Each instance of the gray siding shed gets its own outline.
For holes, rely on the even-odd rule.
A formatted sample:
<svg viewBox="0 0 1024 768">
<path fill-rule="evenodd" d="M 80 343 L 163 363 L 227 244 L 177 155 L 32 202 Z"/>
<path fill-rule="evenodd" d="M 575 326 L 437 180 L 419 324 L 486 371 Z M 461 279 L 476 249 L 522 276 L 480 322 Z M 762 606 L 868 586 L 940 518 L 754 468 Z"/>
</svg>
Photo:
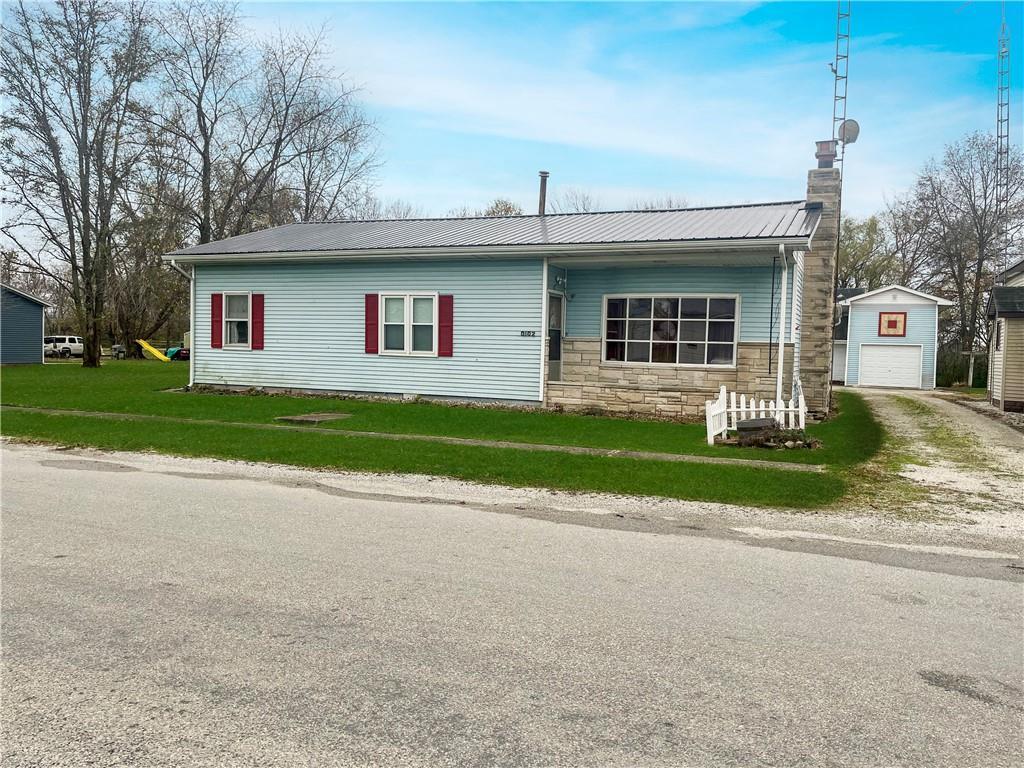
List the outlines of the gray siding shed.
<svg viewBox="0 0 1024 768">
<path fill-rule="evenodd" d="M 0 364 L 10 364 L 43 363 L 44 311 L 48 304 L 42 300 L 3 284 L 0 288 Z"/>
</svg>

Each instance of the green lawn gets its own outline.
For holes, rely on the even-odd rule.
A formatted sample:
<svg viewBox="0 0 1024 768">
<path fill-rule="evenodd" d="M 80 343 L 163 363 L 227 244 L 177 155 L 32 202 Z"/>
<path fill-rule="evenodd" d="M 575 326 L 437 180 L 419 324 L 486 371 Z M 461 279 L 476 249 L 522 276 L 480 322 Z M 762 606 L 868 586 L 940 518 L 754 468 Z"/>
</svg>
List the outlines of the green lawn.
<svg viewBox="0 0 1024 768">
<path fill-rule="evenodd" d="M 0 401 L 8 405 L 145 414 L 239 422 L 273 423 L 275 417 L 315 412 L 336 412 L 349 416 L 322 426 L 355 431 L 432 435 L 696 455 L 707 455 L 847 466 L 866 460 L 878 450 L 883 435 L 861 398 L 849 393 L 838 394 L 839 416 L 827 423 L 809 426 L 808 433 L 822 440 L 823 448 L 813 451 L 768 451 L 761 449 L 706 445 L 705 425 L 622 419 L 518 409 L 464 407 L 425 402 L 411 403 L 315 397 L 166 392 L 187 385 L 188 370 L 185 365 L 135 361 L 114 361 L 98 369 L 85 369 L 78 365 L 28 366 L 5 368 L 0 386 Z"/>
<path fill-rule="evenodd" d="M 955 387 L 941 387 L 940 390 L 952 392 L 963 395 L 970 399 L 976 399 L 983 400 L 987 399 L 988 393 L 987 388 L 982 387 L 953 386 Z"/>
<path fill-rule="evenodd" d="M 494 408 L 473 408 L 434 404 L 256 395 L 167 392 L 188 382 L 186 365 L 129 361 L 107 363 L 100 369 L 84 369 L 76 365 L 5 367 L 0 380 L 0 400 L 5 405 L 173 416 L 182 422 L 135 422 L 66 415 L 51 415 L 4 410 L 2 427 L 6 435 L 107 448 L 278 462 L 303 466 L 391 472 L 419 472 L 514 485 L 652 495 L 725 502 L 802 508 L 822 506 L 840 498 L 846 485 L 841 469 L 864 461 L 876 453 L 885 435 L 859 396 L 840 392 L 838 417 L 824 424 L 811 426 L 807 431 L 823 441 L 822 450 L 778 452 L 749 448 L 706 446 L 704 424 L 680 424 Z M 276 416 L 335 410 L 350 417 L 326 425 L 346 430 L 446 436 L 828 464 L 830 472 L 814 474 L 751 467 L 662 462 L 439 444 L 422 441 L 388 441 L 372 437 L 261 430 L 241 426 L 189 423 L 188 419 L 243 423 L 272 423 Z"/>
</svg>

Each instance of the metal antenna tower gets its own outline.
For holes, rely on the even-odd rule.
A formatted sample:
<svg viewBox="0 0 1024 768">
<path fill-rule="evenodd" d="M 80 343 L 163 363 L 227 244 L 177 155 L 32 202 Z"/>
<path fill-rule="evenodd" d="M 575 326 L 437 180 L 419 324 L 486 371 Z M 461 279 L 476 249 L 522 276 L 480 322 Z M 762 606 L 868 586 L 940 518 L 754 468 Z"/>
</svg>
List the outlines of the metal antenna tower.
<svg viewBox="0 0 1024 768">
<path fill-rule="evenodd" d="M 840 135 L 840 127 L 846 119 L 847 109 L 848 63 L 849 65 L 851 0 L 837 0 L 837 15 L 835 59 L 831 68 L 834 75 L 834 96 L 832 126 L 832 141 L 839 142 L 837 147 L 838 153 L 837 160 L 841 169 L 845 151 L 845 143 Z"/>
<path fill-rule="evenodd" d="M 1007 25 L 1004 0 L 1002 4 L 1002 16 L 998 47 L 998 60 L 996 146 L 996 176 L 995 183 L 997 220 L 999 224 L 999 272 L 1007 269 L 1008 247 L 1007 217 L 1009 204 L 1009 155 L 1010 93 L 1010 63 L 1009 48 L 1010 44 L 1009 29 Z"/>
</svg>

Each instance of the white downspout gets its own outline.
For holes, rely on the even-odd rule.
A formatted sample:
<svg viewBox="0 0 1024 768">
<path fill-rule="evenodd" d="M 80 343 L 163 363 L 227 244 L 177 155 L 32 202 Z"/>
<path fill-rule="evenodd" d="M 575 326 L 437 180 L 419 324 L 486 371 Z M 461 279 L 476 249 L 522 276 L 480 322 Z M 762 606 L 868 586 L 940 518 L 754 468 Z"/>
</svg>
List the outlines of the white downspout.
<svg viewBox="0 0 1024 768">
<path fill-rule="evenodd" d="M 189 387 L 191 391 L 195 384 L 195 364 L 196 342 L 195 322 L 196 310 L 196 282 L 195 278 L 196 266 L 192 265 L 191 269 L 190 290 L 190 325 L 189 330 L 190 334 L 189 347 Z"/>
<path fill-rule="evenodd" d="M 781 407 L 782 401 L 784 370 L 784 364 L 786 329 L 787 290 L 788 274 L 788 264 L 785 252 L 785 245 L 779 244 L 779 251 L 782 267 L 780 298 L 780 324 L 778 346 L 778 358 L 776 392 L 776 408 Z"/>
<path fill-rule="evenodd" d="M 189 329 L 190 336 L 189 363 L 189 388 L 191 389 L 194 385 L 194 373 L 195 333 L 194 329 L 195 323 L 195 266 L 191 265 L 191 274 L 186 272 L 172 259 L 169 263 L 170 266 L 189 281 L 190 322 Z"/>
</svg>

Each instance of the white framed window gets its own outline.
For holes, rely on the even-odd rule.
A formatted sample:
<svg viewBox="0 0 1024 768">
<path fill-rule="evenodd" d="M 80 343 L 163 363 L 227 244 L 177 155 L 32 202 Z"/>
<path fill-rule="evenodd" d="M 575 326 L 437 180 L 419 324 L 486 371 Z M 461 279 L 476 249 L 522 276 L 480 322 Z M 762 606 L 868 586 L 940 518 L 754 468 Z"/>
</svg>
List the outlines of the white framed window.
<svg viewBox="0 0 1024 768">
<path fill-rule="evenodd" d="M 668 365 L 688 367 L 735 367 L 737 355 L 739 307 L 739 296 L 734 294 L 692 295 L 625 294 L 621 295 L 606 295 L 603 301 L 602 362 L 629 365 Z"/>
<path fill-rule="evenodd" d="M 251 310 L 251 293 L 224 293 L 223 342 L 225 347 L 249 348 L 251 343 L 251 330 L 250 326 Z"/>
<path fill-rule="evenodd" d="M 407 294 L 383 293 L 380 296 L 380 354 L 392 355 L 438 356 L 438 295 L 434 293 L 411 293 Z"/>
</svg>

